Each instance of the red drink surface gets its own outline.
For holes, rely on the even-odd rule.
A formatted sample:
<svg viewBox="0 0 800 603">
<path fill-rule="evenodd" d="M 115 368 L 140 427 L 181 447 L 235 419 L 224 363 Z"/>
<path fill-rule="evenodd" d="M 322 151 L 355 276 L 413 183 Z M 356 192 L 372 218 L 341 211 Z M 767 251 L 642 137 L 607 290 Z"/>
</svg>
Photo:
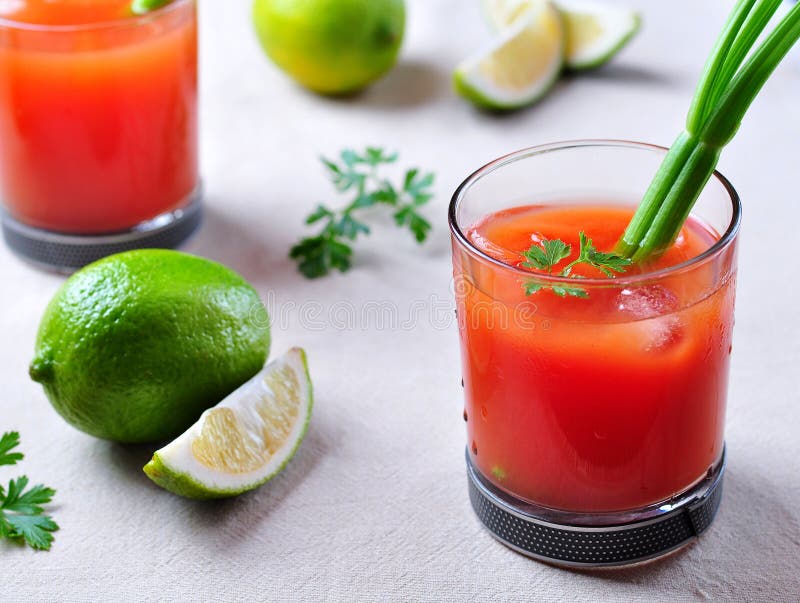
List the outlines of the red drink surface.
<svg viewBox="0 0 800 603">
<path fill-rule="evenodd" d="M 456 248 L 455 259 L 458 309 L 462 342 L 468 440 L 472 458 L 483 475 L 513 495 L 550 508 L 580 512 L 608 512 L 641 508 L 675 497 L 697 483 L 721 457 L 734 296 L 733 271 L 720 280 L 723 269 L 715 260 L 655 282 L 640 281 L 624 286 L 609 280 L 610 288 L 589 288 L 589 299 L 561 298 L 546 289 L 525 297 L 520 275 L 492 266 Z M 477 248 L 506 264 L 521 268 L 521 253 L 543 237 L 572 243 L 572 258 L 577 256 L 579 230 L 585 231 L 601 251 L 611 250 L 633 214 L 632 207 L 574 206 L 559 207 L 520 207 L 487 216 L 465 234 Z M 690 217 L 674 246 L 646 271 L 651 272 L 701 255 L 720 237 L 701 222 Z M 602 275 L 582 266 L 579 273 L 590 278 Z M 626 275 L 642 272 L 634 266 Z"/>
<path fill-rule="evenodd" d="M 193 4 L 169 8 L 140 20 L 131 15 L 128 2 L 117 0 L 22 0 L 1 5 L 0 20 L 0 190 L 5 208 L 18 220 L 42 229 L 83 234 L 121 231 L 181 205 L 197 185 L 197 80 L 196 21 Z M 54 29 L 43 29 L 39 26 L 58 26 Z"/>
<path fill-rule="evenodd" d="M 37 25 L 76 25 L 96 23 L 103 23 L 131 17 L 131 0 L 4 0 L 0 5 L 0 18 Z"/>
</svg>

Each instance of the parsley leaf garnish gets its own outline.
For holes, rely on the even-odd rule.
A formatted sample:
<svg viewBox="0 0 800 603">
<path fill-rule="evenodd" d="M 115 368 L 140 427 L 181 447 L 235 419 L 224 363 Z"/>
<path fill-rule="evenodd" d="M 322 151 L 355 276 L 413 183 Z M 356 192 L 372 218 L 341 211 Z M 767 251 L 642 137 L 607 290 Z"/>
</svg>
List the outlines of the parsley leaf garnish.
<svg viewBox="0 0 800 603">
<path fill-rule="evenodd" d="M 41 550 L 49 550 L 54 539 L 52 533 L 59 528 L 50 516 L 44 515 L 43 505 L 51 501 L 56 491 L 41 485 L 36 485 L 26 490 L 29 480 L 25 475 L 9 481 L 7 488 L 0 487 L 0 539 L 22 540 L 34 549 Z M 0 464 L 12 465 L 23 458 L 22 453 L 10 453 L 10 450 L 19 445 L 20 440 L 18 432 L 9 432 L 0 437 Z"/>
<path fill-rule="evenodd" d="M 580 263 L 588 264 L 598 269 L 609 277 L 613 277 L 615 273 L 623 273 L 627 267 L 632 263 L 632 260 L 613 253 L 607 253 L 598 251 L 592 242 L 582 230 L 579 234 L 580 244 L 579 257 L 565 268 L 563 273 L 564 277 L 569 275 L 573 266 Z"/>
<path fill-rule="evenodd" d="M 583 230 L 579 234 L 580 245 L 578 257 L 559 272 L 558 276 L 564 277 L 581 278 L 571 274 L 573 267 L 579 264 L 587 264 L 596 268 L 608 277 L 614 278 L 615 274 L 625 272 L 626 268 L 631 264 L 632 260 L 613 253 L 600 252 Z M 571 246 L 558 239 L 554 240 L 542 239 L 539 245 L 535 244 L 520 254 L 527 260 L 521 264 L 525 267 L 546 271 L 551 275 L 556 265 L 571 254 Z M 526 295 L 531 295 L 543 289 L 549 289 L 560 297 L 570 297 L 585 298 L 590 296 L 584 288 L 559 285 L 547 285 L 539 281 L 532 279 L 525 281 L 522 285 Z"/>
<path fill-rule="evenodd" d="M 380 167 L 398 162 L 398 153 L 388 153 L 381 148 L 369 147 L 362 153 L 347 149 L 340 153 L 340 161 L 336 162 L 325 158 L 321 158 L 338 193 L 348 193 L 353 200 L 342 209 L 333 209 L 321 204 L 306 218 L 306 225 L 321 224 L 322 228 L 317 235 L 304 238 L 291 248 L 289 256 L 297 262 L 299 271 L 310 279 L 324 276 L 335 270 L 345 272 L 351 268 L 353 251 L 351 243 L 361 236 L 371 234 L 371 229 L 360 217 L 362 209 L 384 206 L 390 207 L 395 224 L 410 231 L 418 243 L 425 242 L 431 229 L 431 225 L 418 210 L 433 198 L 431 190 L 435 180 L 434 173 L 422 173 L 417 168 L 406 171 L 401 185 L 397 186 L 378 174 Z"/>
<path fill-rule="evenodd" d="M 19 452 L 10 452 L 20 444 L 20 437 L 18 432 L 6 432 L 0 438 L 0 465 L 13 465 L 24 458 L 23 454 Z"/>
<path fill-rule="evenodd" d="M 546 270 L 551 273 L 553 267 L 561 261 L 569 256 L 571 252 L 571 246 L 558 239 L 554 240 L 543 239 L 540 246 L 534 245 L 528 250 L 521 253 L 528 260 L 522 266 L 542 270 Z"/>
</svg>

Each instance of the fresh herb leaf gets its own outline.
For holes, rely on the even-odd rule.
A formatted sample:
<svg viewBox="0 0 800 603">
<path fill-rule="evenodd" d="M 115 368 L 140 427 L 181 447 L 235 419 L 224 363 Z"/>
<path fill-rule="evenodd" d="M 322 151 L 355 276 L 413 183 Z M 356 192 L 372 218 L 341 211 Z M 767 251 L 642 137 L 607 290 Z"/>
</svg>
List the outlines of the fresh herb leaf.
<svg viewBox="0 0 800 603">
<path fill-rule="evenodd" d="M 563 276 L 569 276 L 573 267 L 578 264 L 582 263 L 590 265 L 598 269 L 609 277 L 613 277 L 615 272 L 620 273 L 625 272 L 626 268 L 632 263 L 631 259 L 612 253 L 599 252 L 594 245 L 592 239 L 588 238 L 584 231 L 579 232 L 580 246 L 578 258 L 569 264 L 563 271 Z"/>
<path fill-rule="evenodd" d="M 379 148 L 369 147 L 365 150 L 364 162 L 372 166 L 376 166 L 382 164 L 387 164 L 396 162 L 399 156 L 398 153 L 386 154 L 384 150 Z"/>
<path fill-rule="evenodd" d="M 613 278 L 615 274 L 624 272 L 633 261 L 613 253 L 600 252 L 594 245 L 592 240 L 582 230 L 579 234 L 580 247 L 578 257 L 559 272 L 556 276 L 578 278 L 572 274 L 573 267 L 579 264 L 586 264 L 597 268 L 607 276 Z M 558 239 L 554 240 L 543 239 L 540 245 L 533 244 L 529 249 L 520 254 L 527 260 L 521 265 L 525 267 L 546 271 L 551 274 L 556 265 L 571 254 L 571 246 Z M 560 297 L 589 298 L 588 292 L 584 288 L 559 285 L 546 285 L 537 281 L 529 280 L 522 283 L 526 295 L 531 295 L 543 289 L 547 288 Z"/>
<path fill-rule="evenodd" d="M 580 298 L 588 298 L 589 296 L 588 292 L 584 289 L 574 287 L 560 286 L 554 285 L 550 287 L 554 293 L 560 297 L 564 297 L 568 296 Z"/>
<path fill-rule="evenodd" d="M 23 539 L 28 545 L 37 550 L 49 550 L 54 539 L 53 532 L 58 530 L 58 525 L 54 522 L 52 518 L 46 515 L 27 515 L 15 514 L 7 517 L 6 522 L 8 527 L 8 531 L 5 537 L 12 539 Z"/>
<path fill-rule="evenodd" d="M 306 224 L 310 225 L 319 221 L 325 218 L 333 216 L 332 212 L 322 205 L 320 204 L 314 212 L 308 216 L 306 220 Z"/>
<path fill-rule="evenodd" d="M 631 260 L 613 253 L 600 252 L 595 249 L 587 251 L 586 262 L 594 266 L 602 271 L 608 276 L 613 276 L 612 272 L 621 273 L 625 272 L 626 268 L 631 264 Z"/>
<path fill-rule="evenodd" d="M 370 196 L 375 203 L 384 203 L 390 205 L 396 205 L 399 199 L 398 193 L 395 189 L 392 184 L 387 181 L 383 181 L 383 188 L 377 190 Z"/>
<path fill-rule="evenodd" d="M 368 147 L 363 154 L 347 149 L 341 152 L 339 162 L 321 158 L 337 191 L 352 194 L 352 202 L 340 209 L 333 209 L 321 204 L 306 218 L 306 225 L 321 224 L 322 230 L 315 236 L 304 238 L 291 248 L 289 256 L 297 262 L 299 271 L 310 279 L 327 275 L 334 270 L 345 272 L 351 268 L 353 251 L 350 242 L 356 241 L 360 235 L 369 235 L 372 229 L 355 215 L 358 211 L 377 206 L 391 206 L 393 219 L 398 227 L 407 228 L 419 244 L 426 240 L 431 230 L 431 225 L 418 210 L 433 198 L 431 188 L 436 180 L 433 173 L 422 173 L 417 169 L 411 169 L 405 172 L 401 186 L 395 186 L 388 179 L 378 177 L 378 167 L 397 162 L 398 155 L 376 147 Z"/>
<path fill-rule="evenodd" d="M 575 287 L 562 287 L 566 295 L 579 298 L 588 298 L 589 296 L 588 292 L 584 289 Z"/>
<path fill-rule="evenodd" d="M 52 501 L 55 491 L 42 485 L 37 485 L 27 489 L 29 481 L 26 475 L 9 481 L 7 488 L 0 487 L 0 538 L 23 541 L 33 548 L 39 550 L 48 550 L 53 542 L 52 532 L 58 530 L 58 526 L 51 517 L 44 515 L 43 505 Z M 11 449 L 19 445 L 19 433 L 9 432 L 0 437 L 0 460 L 14 459 L 9 462 L 0 462 L 0 464 L 14 464 L 23 457 L 20 453 L 8 453 Z"/>
<path fill-rule="evenodd" d="M 367 225 L 353 218 L 352 213 L 345 213 L 336 224 L 335 229 L 335 233 L 350 240 L 355 240 L 360 233 L 369 234 L 370 230 Z"/>
<path fill-rule="evenodd" d="M 562 260 L 570 256 L 571 250 L 571 246 L 560 240 L 543 240 L 543 244 L 545 255 L 551 266 L 555 266 Z"/>
<path fill-rule="evenodd" d="M 543 284 L 537 282 L 532 280 L 528 280 L 523 283 L 523 287 L 526 295 L 531 295 L 539 291 L 545 287 Z"/>
<path fill-rule="evenodd" d="M 20 444 L 20 437 L 18 432 L 5 432 L 0 439 L 0 465 L 13 465 L 24 458 L 23 454 L 19 452 L 10 452 Z"/>
<path fill-rule="evenodd" d="M 9 484 L 0 508 L 6 510 L 29 515 L 42 513 L 43 509 L 40 505 L 45 504 L 51 501 L 55 491 L 49 488 L 39 485 L 33 487 L 29 490 L 25 491 L 29 481 L 25 475 L 18 478 L 10 480 Z"/>
<path fill-rule="evenodd" d="M 532 245 L 530 249 L 521 254 L 528 260 L 522 265 L 526 267 L 552 272 L 553 267 L 557 265 L 560 261 L 568 257 L 571 252 L 571 246 L 558 239 L 554 240 L 542 239 L 541 246 Z"/>
<path fill-rule="evenodd" d="M 542 270 L 552 270 L 552 263 L 549 262 L 545 253 L 541 247 L 534 245 L 532 245 L 530 249 L 520 254 L 528 260 L 522 264 L 524 267 Z"/>
<path fill-rule="evenodd" d="M 347 167 L 350 168 L 354 167 L 355 165 L 364 161 L 355 151 L 348 149 L 344 149 L 340 155 L 342 160 Z"/>
<path fill-rule="evenodd" d="M 378 201 L 376 198 L 375 194 L 360 194 L 353 202 L 351 205 L 352 209 L 359 209 L 374 206 Z"/>
<path fill-rule="evenodd" d="M 298 262 L 298 270 L 308 278 L 316 278 L 326 275 L 334 268 L 343 272 L 350 268 L 352 251 L 349 246 L 336 240 L 335 236 L 327 232 L 319 236 L 305 238 L 291 248 L 290 257 Z"/>
</svg>

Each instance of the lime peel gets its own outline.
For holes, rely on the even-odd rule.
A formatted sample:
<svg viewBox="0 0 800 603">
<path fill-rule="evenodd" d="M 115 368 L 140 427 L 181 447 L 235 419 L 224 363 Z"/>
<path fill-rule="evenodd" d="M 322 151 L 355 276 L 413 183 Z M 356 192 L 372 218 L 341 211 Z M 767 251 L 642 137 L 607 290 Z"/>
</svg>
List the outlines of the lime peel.
<svg viewBox="0 0 800 603">
<path fill-rule="evenodd" d="M 196 423 L 171 443 L 154 453 L 152 460 L 144 467 L 144 471 L 156 484 L 176 494 L 193 499 L 208 499 L 235 496 L 264 484 L 281 471 L 295 454 L 307 431 L 313 406 L 313 392 L 305 351 L 294 347 L 282 357 L 270 363 L 260 372 L 214 407 L 205 411 Z"/>
<path fill-rule="evenodd" d="M 564 63 L 565 40 L 561 16 L 550 2 L 542 2 L 526 12 L 489 45 L 462 63 L 454 73 L 454 86 L 460 94 L 480 107 L 493 110 L 512 110 L 533 104 L 545 96 L 557 81 Z"/>
<path fill-rule="evenodd" d="M 268 356 L 271 341 L 268 314 L 256 290 L 240 275 L 216 262 L 176 251 L 157 249 L 143 249 L 112 255 L 79 270 L 68 279 L 51 300 L 41 320 L 29 375 L 41 384 L 54 409 L 71 425 L 96 437 L 124 443 L 158 442 L 174 438 L 197 420 L 199 415 L 260 371 Z"/>
<path fill-rule="evenodd" d="M 577 71 L 597 68 L 607 63 L 634 37 L 641 27 L 641 17 L 636 11 L 591 0 L 556 0 L 553 3 L 563 17 L 566 41 L 565 56 L 565 68 Z M 539 10 L 545 0 L 483 0 L 484 13 L 491 28 L 502 33 L 535 10 Z"/>
<path fill-rule="evenodd" d="M 641 17 L 633 10 L 582 0 L 558 0 L 557 5 L 564 15 L 567 37 L 566 67 L 573 70 L 583 70 L 597 68 L 607 63 L 634 37 L 641 27 Z"/>
<path fill-rule="evenodd" d="M 404 0 L 310 0 L 298 1 L 276 0 L 254 0 L 252 17 L 258 39 L 264 52 L 278 67 L 304 87 L 319 94 L 335 96 L 352 94 L 363 89 L 388 73 L 397 62 L 405 33 L 406 12 Z"/>
<path fill-rule="evenodd" d="M 133 0 L 131 4 L 131 12 L 135 15 L 144 15 L 159 9 L 172 2 L 174 0 Z"/>
</svg>

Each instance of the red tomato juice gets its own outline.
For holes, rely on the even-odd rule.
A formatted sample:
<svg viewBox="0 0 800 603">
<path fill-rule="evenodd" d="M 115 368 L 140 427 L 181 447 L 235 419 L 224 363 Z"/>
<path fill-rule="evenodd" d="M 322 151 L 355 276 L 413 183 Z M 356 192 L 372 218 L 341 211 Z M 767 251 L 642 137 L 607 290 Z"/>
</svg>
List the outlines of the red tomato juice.
<svg viewBox="0 0 800 603">
<path fill-rule="evenodd" d="M 462 346 L 468 444 L 472 460 L 487 479 L 518 498 L 553 509 L 578 512 L 609 512 L 644 508 L 667 500 L 693 487 L 721 458 L 735 287 L 732 255 L 727 258 L 729 272 L 719 260 L 704 262 L 659 276 L 656 271 L 688 261 L 709 250 L 720 236 L 700 221 L 690 217 L 672 248 L 646 269 L 634 267 L 606 287 L 587 285 L 588 299 L 561 297 L 546 289 L 527 297 L 522 288 L 524 274 L 496 266 L 455 246 L 456 295 Z M 486 216 L 464 234 L 474 247 L 506 265 L 523 269 L 521 252 L 543 238 L 560 239 L 572 245 L 572 254 L 558 268 L 577 257 L 579 231 L 583 229 L 601 251 L 611 250 L 633 214 L 633 207 L 576 205 L 559 207 L 522 206 Z M 579 267 L 576 273 L 595 279 L 603 276 L 593 268 Z"/>
<path fill-rule="evenodd" d="M 180 0 L 144 18 L 131 15 L 130 0 L 7 0 L 0 11 L 0 192 L 5 209 L 16 219 L 34 227 L 67 233 L 90 234 L 122 231 L 184 204 L 197 185 L 197 79 L 196 20 L 194 2 Z"/>
</svg>

